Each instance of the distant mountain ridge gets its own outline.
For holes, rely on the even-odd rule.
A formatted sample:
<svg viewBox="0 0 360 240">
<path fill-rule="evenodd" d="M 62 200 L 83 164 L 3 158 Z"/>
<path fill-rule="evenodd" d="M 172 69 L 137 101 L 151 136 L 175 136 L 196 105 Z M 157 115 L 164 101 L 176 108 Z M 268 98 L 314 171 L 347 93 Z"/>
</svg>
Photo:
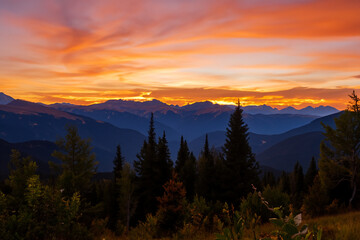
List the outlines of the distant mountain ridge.
<svg viewBox="0 0 360 240">
<path fill-rule="evenodd" d="M 112 168 L 112 161 L 114 157 L 116 149 L 116 145 L 120 144 L 124 150 L 124 155 L 127 161 L 131 162 L 136 159 L 136 155 L 139 151 L 144 140 L 145 136 L 137 131 L 129 129 L 118 128 L 106 122 L 98 121 L 88 117 L 73 114 L 48 107 L 36 103 L 32 103 L 20 100 L 16 100 L 7 105 L 0 105 L 0 138 L 12 143 L 36 140 L 44 140 L 54 142 L 60 137 L 66 136 L 66 125 L 73 125 L 77 127 L 82 138 L 90 138 L 92 141 L 92 145 L 100 163 L 99 170 L 108 170 Z"/>
<path fill-rule="evenodd" d="M 154 113 L 156 136 L 161 136 L 165 131 L 168 140 L 172 159 L 175 160 L 179 146 L 179 139 L 183 134 L 191 149 L 197 157 L 204 144 L 205 134 L 209 135 L 209 144 L 220 150 L 224 143 L 227 125 L 234 108 L 233 106 L 220 105 L 209 102 L 200 102 L 180 107 L 166 104 L 156 100 L 144 102 L 113 100 L 100 104 L 82 106 L 64 103 L 60 103 L 49 105 L 18 100 L 13 100 L 5 105 L 0 105 L 0 138 L 5 140 L 4 146 L 18 142 L 38 140 L 44 140 L 54 142 L 57 137 L 66 135 L 65 126 L 69 124 L 77 126 L 82 138 L 91 138 L 94 151 L 98 157 L 100 171 L 108 171 L 112 169 L 112 163 L 117 143 L 122 146 L 126 160 L 130 162 L 134 161 L 148 132 L 150 112 Z M 282 110 L 278 110 L 265 105 L 260 106 L 249 106 L 243 107 L 244 111 L 243 117 L 249 128 L 249 142 L 261 165 L 283 170 L 291 170 L 295 161 L 299 161 L 305 169 L 312 156 L 317 157 L 320 143 L 323 138 L 321 122 L 334 128 L 334 118 L 339 116 L 341 112 L 321 117 L 314 115 L 304 115 L 299 113 L 328 111 L 331 107 L 306 108 L 299 110 L 290 107 Z M 279 112 L 275 114 L 267 114 L 275 111 Z M 50 146 L 48 143 L 43 146 Z M 256 112 L 261 110 L 261 114 Z"/>
<path fill-rule="evenodd" d="M 183 106 L 173 105 L 169 105 L 158 100 L 154 100 L 141 102 L 129 100 L 109 100 L 103 103 L 84 106 L 76 105 L 65 103 L 59 103 L 48 105 L 52 107 L 62 109 L 70 108 L 100 110 L 113 110 L 121 112 L 129 112 L 141 116 L 145 116 L 152 112 L 154 113 L 159 112 L 164 114 L 169 111 L 176 113 L 198 115 L 206 113 L 212 113 L 216 112 L 220 113 L 225 112 L 232 112 L 235 107 L 234 105 L 223 105 L 215 104 L 209 101 L 197 102 Z M 339 110 L 330 106 L 320 106 L 315 108 L 310 106 L 300 109 L 296 109 L 293 107 L 287 107 L 283 109 L 272 108 L 271 106 L 264 105 L 254 106 L 246 106 L 242 107 L 245 113 L 252 114 L 263 114 L 267 115 L 272 114 L 294 114 L 301 115 L 324 116 L 339 112 Z"/>
<path fill-rule="evenodd" d="M 13 101 L 14 99 L 12 97 L 5 94 L 1 92 L 0 93 L 0 105 L 4 105 L 9 103 Z"/>
<path fill-rule="evenodd" d="M 176 140 L 181 134 L 190 141 L 208 132 L 225 130 L 227 126 L 231 113 L 233 112 L 233 108 L 229 106 L 214 104 L 208 101 L 191 104 L 180 107 L 172 105 L 168 105 L 157 100 L 143 102 L 139 102 L 119 100 L 111 100 L 104 103 L 85 106 L 80 106 L 65 104 L 53 104 L 48 106 L 61 110 L 86 116 L 110 123 L 118 127 L 134 129 L 146 135 L 147 130 L 140 124 L 149 119 L 150 113 L 154 112 L 155 125 L 159 125 L 160 134 L 165 130 L 170 140 Z M 248 114 L 244 112 L 244 120 L 248 125 L 251 132 L 262 134 L 278 134 L 306 124 L 319 117 L 318 116 L 293 114 Z"/>
<path fill-rule="evenodd" d="M 339 110 L 333 107 L 329 106 L 323 106 L 315 107 L 315 108 L 310 106 L 300 109 L 296 109 L 293 107 L 287 107 L 283 109 L 280 110 L 266 105 L 262 105 L 258 106 L 247 106 L 243 107 L 244 112 L 251 114 L 297 114 L 302 115 L 325 116 L 330 115 L 339 112 Z"/>
</svg>

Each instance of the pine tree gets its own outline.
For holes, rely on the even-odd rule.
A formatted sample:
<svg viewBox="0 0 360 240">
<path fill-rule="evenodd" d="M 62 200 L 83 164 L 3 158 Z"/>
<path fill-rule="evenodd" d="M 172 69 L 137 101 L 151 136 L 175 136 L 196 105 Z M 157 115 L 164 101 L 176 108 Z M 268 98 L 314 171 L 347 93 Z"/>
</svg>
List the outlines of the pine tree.
<svg viewBox="0 0 360 240">
<path fill-rule="evenodd" d="M 114 182 L 116 182 L 116 180 L 121 178 L 121 175 L 123 167 L 124 161 L 124 157 L 122 155 L 121 149 L 120 145 L 117 145 L 116 150 L 116 155 L 113 161 L 114 166 L 113 168 L 113 172 Z"/>
<path fill-rule="evenodd" d="M 161 185 L 161 186 L 171 178 L 172 168 L 173 162 L 172 162 L 170 157 L 170 153 L 167 140 L 166 137 L 165 131 L 164 130 L 162 138 L 159 138 L 158 142 L 157 153 L 157 160 L 159 168 L 159 175 L 158 173 L 159 185 Z M 161 189 L 161 194 L 163 190 Z"/>
<path fill-rule="evenodd" d="M 284 171 L 282 171 L 282 173 L 280 177 L 279 186 L 281 191 L 285 193 L 290 194 L 291 192 L 291 187 L 289 174 L 288 174 Z"/>
<path fill-rule="evenodd" d="M 195 189 L 196 169 L 196 159 L 191 151 L 191 153 L 190 153 L 186 140 L 184 140 L 182 136 L 181 138 L 180 147 L 179 149 L 175 167 L 175 171 L 178 173 L 179 179 L 183 182 L 187 192 L 187 197 L 188 199 L 192 199 L 195 193 Z"/>
<path fill-rule="evenodd" d="M 273 173 L 271 172 L 265 172 L 262 180 L 262 184 L 264 188 L 269 185 L 271 187 L 275 186 L 276 184 L 276 179 Z"/>
<path fill-rule="evenodd" d="M 37 168 L 36 162 L 32 161 L 30 157 L 22 157 L 20 152 L 18 150 L 12 149 L 12 152 L 9 167 L 10 172 L 9 177 L 9 181 L 11 189 L 11 194 L 15 203 L 14 204 L 17 208 L 24 200 L 24 196 L 25 190 L 27 186 L 27 182 L 29 178 L 35 175 Z"/>
<path fill-rule="evenodd" d="M 292 201 L 294 208 L 298 210 L 301 208 L 302 204 L 304 187 L 304 176 L 302 166 L 298 163 L 300 162 L 296 162 L 295 167 L 294 165 L 294 170 L 292 174 Z"/>
<path fill-rule="evenodd" d="M 185 210 L 186 200 L 185 198 L 186 194 L 186 190 L 182 182 L 178 178 L 176 173 L 174 173 L 171 179 L 163 185 L 165 191 L 162 197 L 157 197 L 160 204 L 159 209 L 157 214 L 158 218 L 158 227 L 160 231 L 160 235 L 168 236 L 172 234 L 182 227 L 183 227 L 185 215 Z"/>
<path fill-rule="evenodd" d="M 60 165 L 53 162 L 49 162 L 50 166 L 54 169 L 60 172 L 59 181 L 60 188 L 62 188 L 65 196 L 71 197 L 76 191 L 83 195 L 90 185 L 90 181 L 92 177 L 95 173 L 96 168 L 95 155 L 91 152 L 92 148 L 89 139 L 81 139 L 78 132 L 77 128 L 74 126 L 67 126 L 67 135 L 63 138 L 59 139 L 56 143 L 61 150 L 59 151 L 55 150 L 52 155 L 54 157 L 61 161 Z"/>
<path fill-rule="evenodd" d="M 120 194 L 121 188 L 120 179 L 122 178 L 122 174 L 124 159 L 123 155 L 122 157 L 121 149 L 120 145 L 117 145 L 116 150 L 116 155 L 113 161 L 114 166 L 113 169 L 113 181 L 111 185 L 110 205 L 109 210 L 109 218 L 108 225 L 110 229 L 115 230 L 116 228 L 117 222 L 120 218 L 121 217 L 120 208 L 121 202 L 119 201 L 120 199 Z"/>
<path fill-rule="evenodd" d="M 345 200 L 344 197 L 348 199 L 346 199 L 351 207 L 358 191 L 360 164 L 360 105 L 359 107 L 360 100 L 354 91 L 350 96 L 351 100 L 347 110 L 346 110 L 337 118 L 335 120 L 336 130 L 323 124 L 325 131 L 325 140 L 321 143 L 320 150 L 319 173 L 322 184 L 324 185 L 334 198 Z"/>
<path fill-rule="evenodd" d="M 120 221 L 122 221 L 126 227 L 126 230 L 129 231 L 130 221 L 136 207 L 136 202 L 134 199 L 134 188 L 135 190 L 134 182 L 136 174 L 128 163 L 125 163 L 123 168 L 122 171 L 120 181 L 120 191 L 119 200 L 118 200 L 120 204 Z"/>
<path fill-rule="evenodd" d="M 215 200 L 214 191 L 214 180 L 215 182 L 214 175 L 215 174 L 214 167 L 214 157 L 211 151 L 210 150 L 208 140 L 208 135 L 206 134 L 205 142 L 204 147 L 201 153 L 200 154 L 198 162 L 198 174 L 197 193 L 204 198 L 209 201 L 210 200 Z"/>
<path fill-rule="evenodd" d="M 136 187 L 137 187 L 136 194 L 138 198 L 139 203 L 136 214 L 139 220 L 143 220 L 147 213 L 155 213 L 157 207 L 157 203 L 156 198 L 159 193 L 158 188 L 159 190 L 158 182 L 153 180 L 158 175 L 157 163 L 157 146 L 154 125 L 153 113 L 151 113 L 149 130 L 147 140 L 145 140 L 139 154 L 137 156 L 138 160 L 134 162 L 135 170 L 137 174 Z"/>
<path fill-rule="evenodd" d="M 248 142 L 248 126 L 243 122 L 242 111 L 239 102 L 238 105 L 232 115 L 231 115 L 226 134 L 226 141 L 223 148 L 224 156 L 224 162 L 226 167 L 226 171 L 224 175 L 224 196 L 226 201 L 237 205 L 240 201 L 241 197 L 245 196 L 252 191 L 251 184 L 258 185 L 259 181 L 258 176 L 258 164 L 255 159 L 254 155 Z"/>
<path fill-rule="evenodd" d="M 183 136 L 181 136 L 180 147 L 177 155 L 177 159 L 175 163 L 175 170 L 179 175 L 180 180 L 181 180 L 183 173 L 181 172 L 185 165 L 185 163 L 187 159 L 188 158 L 190 153 L 188 148 L 186 140 L 184 142 Z"/>
<path fill-rule="evenodd" d="M 308 191 L 308 188 L 312 186 L 315 178 L 318 173 L 318 172 L 315 159 L 313 156 L 312 159 L 310 163 L 310 165 L 305 175 L 305 191 Z"/>
</svg>

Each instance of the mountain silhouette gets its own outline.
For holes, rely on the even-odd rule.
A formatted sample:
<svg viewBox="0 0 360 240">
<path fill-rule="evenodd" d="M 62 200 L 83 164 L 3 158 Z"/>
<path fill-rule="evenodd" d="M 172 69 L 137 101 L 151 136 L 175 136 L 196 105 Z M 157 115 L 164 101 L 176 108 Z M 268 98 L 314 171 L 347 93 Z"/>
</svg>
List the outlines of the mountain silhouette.
<svg viewBox="0 0 360 240">
<path fill-rule="evenodd" d="M 144 135 L 134 130 L 128 129 L 120 129 L 108 123 L 97 121 L 91 118 L 60 111 L 52 108 L 43 106 L 39 104 L 16 100 L 9 104 L 0 106 L 0 138 L 10 142 L 21 142 L 35 140 L 43 140 L 55 142 L 57 138 L 66 136 L 66 125 L 73 125 L 77 127 L 82 138 L 90 138 L 92 141 L 92 145 L 97 156 L 97 159 L 100 163 L 98 167 L 100 171 L 112 169 L 112 161 L 115 154 L 116 146 L 119 143 L 124 150 L 124 155 L 127 161 L 131 162 L 136 159 L 136 155 L 139 151 L 145 137 Z"/>
</svg>

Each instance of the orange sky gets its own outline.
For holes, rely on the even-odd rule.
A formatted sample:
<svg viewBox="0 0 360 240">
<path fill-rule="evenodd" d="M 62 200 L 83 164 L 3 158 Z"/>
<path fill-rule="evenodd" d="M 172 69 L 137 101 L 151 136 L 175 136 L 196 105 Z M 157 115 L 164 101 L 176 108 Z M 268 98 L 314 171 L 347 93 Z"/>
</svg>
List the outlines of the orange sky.
<svg viewBox="0 0 360 240">
<path fill-rule="evenodd" d="M 209 100 L 219 103 L 235 102 L 239 97 L 244 105 L 265 104 L 276 107 L 293 106 L 298 108 L 306 106 L 330 105 L 341 109 L 345 108 L 352 89 L 360 90 L 360 0 L 332 0 L 313 1 L 305 0 L 288 1 L 232 0 L 215 1 L 211 0 L 101 0 L 33 0 L 29 1 L 11 0 L 0 0 L 0 91 L 17 98 L 47 103 L 62 102 L 89 104 L 118 98 L 139 100 L 156 99 L 169 103 L 181 105 L 197 101 Z"/>
</svg>

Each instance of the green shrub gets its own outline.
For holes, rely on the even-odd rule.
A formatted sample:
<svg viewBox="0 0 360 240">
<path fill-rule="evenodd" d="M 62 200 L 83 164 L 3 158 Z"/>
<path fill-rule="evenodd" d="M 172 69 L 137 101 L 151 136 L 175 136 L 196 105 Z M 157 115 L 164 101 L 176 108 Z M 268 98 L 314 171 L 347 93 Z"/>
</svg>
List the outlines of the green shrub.
<svg viewBox="0 0 360 240">
<path fill-rule="evenodd" d="M 240 213 L 244 216 L 251 221 L 255 218 L 260 217 L 260 221 L 264 223 L 268 221 L 270 217 L 275 217 L 275 214 L 268 210 L 266 206 L 262 202 L 261 198 L 257 192 L 249 193 L 246 199 L 243 199 L 240 206 Z M 287 194 L 280 191 L 279 187 L 273 187 L 267 186 L 264 190 L 263 195 L 267 202 L 270 207 L 281 206 L 282 210 L 287 214 L 289 213 L 289 204 L 290 200 Z"/>
<path fill-rule="evenodd" d="M 325 206 L 328 204 L 329 200 L 325 189 L 322 185 L 318 176 L 317 176 L 314 181 L 313 185 L 309 188 L 309 193 L 305 196 L 303 205 L 302 209 L 304 213 L 304 214 L 308 215 L 312 217 L 319 216 L 325 213 L 326 209 Z M 336 206 L 336 210 L 338 208 L 337 204 Z"/>
</svg>

